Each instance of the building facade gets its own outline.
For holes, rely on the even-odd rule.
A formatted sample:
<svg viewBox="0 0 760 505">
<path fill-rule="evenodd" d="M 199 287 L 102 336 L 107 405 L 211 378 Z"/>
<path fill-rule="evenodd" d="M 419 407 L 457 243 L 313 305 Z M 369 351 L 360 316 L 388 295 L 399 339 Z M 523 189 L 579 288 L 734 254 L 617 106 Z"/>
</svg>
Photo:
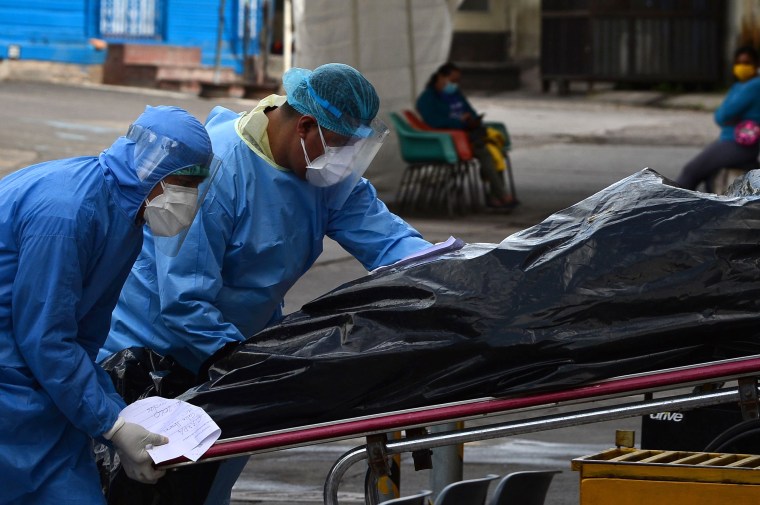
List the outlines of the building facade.
<svg viewBox="0 0 760 505">
<path fill-rule="evenodd" d="M 100 64 L 105 62 L 107 45 L 129 43 L 178 46 L 200 48 L 202 64 L 210 65 L 216 64 L 218 47 L 220 64 L 242 71 L 245 57 L 257 54 L 259 49 L 257 38 L 261 25 L 261 0 L 23 0 L 0 0 L 0 58 L 83 64 Z"/>
</svg>

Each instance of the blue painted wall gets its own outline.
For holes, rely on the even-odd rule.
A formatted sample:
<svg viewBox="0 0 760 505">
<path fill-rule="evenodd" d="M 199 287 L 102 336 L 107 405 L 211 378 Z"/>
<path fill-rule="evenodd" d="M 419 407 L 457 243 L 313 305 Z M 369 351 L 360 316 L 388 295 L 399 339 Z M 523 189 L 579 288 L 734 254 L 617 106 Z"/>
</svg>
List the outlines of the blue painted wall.
<svg viewBox="0 0 760 505">
<path fill-rule="evenodd" d="M 0 58 L 9 58 L 9 48 L 15 47 L 19 49 L 19 59 L 25 59 L 84 64 L 100 64 L 105 60 L 106 52 L 95 48 L 89 41 L 102 38 L 108 42 L 127 42 L 201 47 L 203 65 L 213 65 L 215 60 L 219 7 L 219 0 L 156 0 L 160 10 L 158 32 L 155 36 L 145 38 L 130 36 L 126 37 L 104 36 L 101 32 L 101 0 L 0 0 Z M 226 0 L 221 63 L 242 72 L 243 66 L 243 52 L 242 5 L 249 0 Z M 258 54 L 258 43 L 255 37 L 261 26 L 261 12 L 259 0 L 254 5 L 253 37 L 248 46 L 248 55 Z"/>
<path fill-rule="evenodd" d="M 219 0 L 166 0 L 166 10 L 165 42 L 172 45 L 196 46 L 201 48 L 203 65 L 213 65 L 215 59 L 219 12 Z M 246 0 L 225 0 L 225 7 L 221 59 L 222 65 L 236 68 L 237 72 L 242 72 L 243 56 L 243 5 Z M 259 53 L 256 34 L 260 32 L 262 20 L 261 9 L 256 9 L 252 14 L 254 28 L 247 52 L 249 56 Z M 262 0 L 258 0 L 254 5 L 259 5 Z"/>
<path fill-rule="evenodd" d="M 94 13 L 90 8 L 88 0 L 0 0 L 0 57 L 7 58 L 9 46 L 17 46 L 20 50 L 20 58 L 82 63 L 100 63 L 106 55 L 97 51 L 87 41 L 94 35 L 88 31 L 88 26 L 95 27 L 95 21 L 89 17 Z"/>
</svg>

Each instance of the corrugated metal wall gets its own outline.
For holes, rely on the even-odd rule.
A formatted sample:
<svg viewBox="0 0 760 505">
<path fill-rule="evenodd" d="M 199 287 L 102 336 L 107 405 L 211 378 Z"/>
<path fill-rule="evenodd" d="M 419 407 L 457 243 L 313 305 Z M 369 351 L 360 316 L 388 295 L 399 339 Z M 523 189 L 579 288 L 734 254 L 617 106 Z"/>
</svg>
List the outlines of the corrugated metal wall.
<svg viewBox="0 0 760 505">
<path fill-rule="evenodd" d="M 216 37 L 219 19 L 219 0 L 166 0 L 166 24 L 165 39 L 166 43 L 176 45 L 188 45 L 201 47 L 203 64 L 210 65 L 214 63 L 216 48 Z M 242 8 L 247 0 L 225 0 L 224 27 L 222 42 L 222 65 L 236 67 L 238 71 L 242 70 L 243 41 L 242 24 L 243 12 Z M 249 55 L 258 53 L 258 46 L 255 36 L 248 49 Z M 255 21 L 259 9 L 253 9 Z M 259 31 L 255 28 L 251 33 L 254 35 Z M 253 27 L 259 27 L 258 23 L 254 23 Z M 255 0 L 254 5 L 259 3 Z"/>
<path fill-rule="evenodd" d="M 216 38 L 219 20 L 219 0 L 164 0 L 166 4 L 166 22 L 165 43 L 176 45 L 188 45 L 201 47 L 203 64 L 213 65 L 216 51 Z M 222 41 L 222 65 L 235 68 L 242 74 L 244 53 L 249 56 L 259 54 L 258 35 L 261 31 L 262 15 L 261 0 L 225 0 L 224 27 Z M 250 8 L 248 47 L 244 49 L 244 8 L 247 3 Z"/>
<path fill-rule="evenodd" d="M 723 65 L 725 5 L 718 0 L 544 0 L 542 4 L 542 33 L 541 70 L 545 89 L 549 78 L 561 81 L 573 80 L 656 83 L 660 82 L 718 84 L 723 80 Z"/>
<path fill-rule="evenodd" d="M 632 20 L 623 18 L 599 18 L 591 21 L 592 44 L 592 74 L 604 78 L 629 78 L 633 76 L 643 80 L 651 76 L 656 79 L 699 80 L 706 82 L 721 80 L 720 65 L 721 60 L 722 34 L 713 18 L 688 17 L 683 19 L 673 18 L 641 18 Z"/>
</svg>

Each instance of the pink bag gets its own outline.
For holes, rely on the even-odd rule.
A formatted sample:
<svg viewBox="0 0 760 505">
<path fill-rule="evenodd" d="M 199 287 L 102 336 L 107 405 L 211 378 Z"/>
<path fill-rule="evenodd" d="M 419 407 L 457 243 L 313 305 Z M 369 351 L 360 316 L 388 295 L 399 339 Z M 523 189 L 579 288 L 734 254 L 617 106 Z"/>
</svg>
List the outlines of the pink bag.
<svg viewBox="0 0 760 505">
<path fill-rule="evenodd" d="M 743 146 L 754 146 L 760 139 L 760 125 L 754 121 L 750 120 L 741 121 L 735 128 L 734 133 L 735 142 Z"/>
</svg>

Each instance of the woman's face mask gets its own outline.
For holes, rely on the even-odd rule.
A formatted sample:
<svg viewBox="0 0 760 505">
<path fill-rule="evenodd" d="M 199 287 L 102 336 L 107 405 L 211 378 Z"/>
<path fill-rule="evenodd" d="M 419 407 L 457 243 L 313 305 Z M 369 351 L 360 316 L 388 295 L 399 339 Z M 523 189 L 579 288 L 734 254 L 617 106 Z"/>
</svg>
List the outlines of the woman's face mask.
<svg viewBox="0 0 760 505">
<path fill-rule="evenodd" d="M 198 188 L 167 184 L 161 181 L 163 193 L 150 200 L 146 200 L 146 207 L 144 213 L 144 217 L 154 236 L 161 237 L 172 237 L 179 234 L 190 226 L 194 217 L 198 200 Z"/>
<path fill-rule="evenodd" d="M 354 146 L 350 145 L 339 147 L 327 146 L 320 128 L 318 124 L 318 129 L 324 150 L 324 154 L 313 160 L 309 159 L 303 138 L 301 139 L 301 143 L 306 163 L 306 177 L 307 181 L 315 186 L 322 187 L 326 187 L 334 185 L 342 181 L 352 174 L 352 169 L 351 167 L 355 152 Z"/>
<path fill-rule="evenodd" d="M 733 72 L 736 78 L 740 81 L 744 81 L 748 80 L 757 75 L 757 69 L 754 65 L 741 63 L 743 64 L 735 64 L 733 68 Z"/>
<path fill-rule="evenodd" d="M 454 82 L 448 81 L 444 86 L 442 90 L 444 94 L 452 94 L 458 90 L 458 84 Z"/>
</svg>

